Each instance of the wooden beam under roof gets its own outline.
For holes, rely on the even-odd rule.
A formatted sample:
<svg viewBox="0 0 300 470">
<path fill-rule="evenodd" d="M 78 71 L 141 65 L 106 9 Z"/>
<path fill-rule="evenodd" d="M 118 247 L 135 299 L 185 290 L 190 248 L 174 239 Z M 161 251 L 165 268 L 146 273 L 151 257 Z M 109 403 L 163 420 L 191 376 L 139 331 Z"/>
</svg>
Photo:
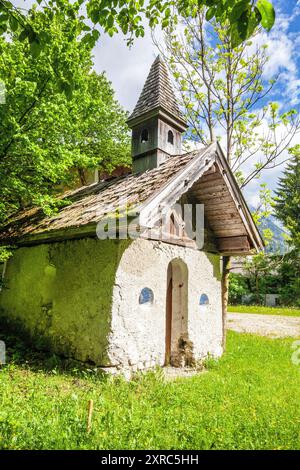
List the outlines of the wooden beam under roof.
<svg viewBox="0 0 300 470">
<path fill-rule="evenodd" d="M 216 241 L 218 248 L 221 253 L 232 254 L 236 254 L 240 252 L 250 252 L 251 247 L 247 236 L 245 235 L 246 236 L 226 237 L 222 237 L 217 239 Z"/>
</svg>

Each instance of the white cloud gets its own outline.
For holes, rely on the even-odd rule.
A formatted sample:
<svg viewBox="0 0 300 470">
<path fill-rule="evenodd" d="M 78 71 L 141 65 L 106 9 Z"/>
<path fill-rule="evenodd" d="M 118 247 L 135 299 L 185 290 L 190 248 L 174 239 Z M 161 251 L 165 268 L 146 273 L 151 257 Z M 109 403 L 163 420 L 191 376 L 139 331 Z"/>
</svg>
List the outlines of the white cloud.
<svg viewBox="0 0 300 470">
<path fill-rule="evenodd" d="M 264 44 L 268 46 L 267 52 L 269 57 L 269 60 L 265 67 L 264 77 L 267 81 L 275 77 L 280 73 L 279 84 L 282 89 L 282 97 L 289 105 L 296 106 L 300 101 L 300 78 L 298 74 L 298 60 L 300 57 L 300 39 L 299 35 L 289 31 L 290 26 L 300 14 L 299 2 L 297 2 L 290 14 L 283 14 L 280 9 L 280 3 L 277 7 L 277 13 L 275 25 L 270 33 L 262 32 L 254 39 L 254 45 L 262 46 Z"/>
<path fill-rule="evenodd" d="M 122 34 L 115 35 L 112 39 L 103 33 L 94 50 L 95 69 L 99 72 L 105 70 L 116 92 L 116 97 L 125 108 L 131 111 L 136 103 L 152 63 L 158 53 L 152 41 L 149 29 L 147 26 L 145 38 L 135 39 L 133 47 L 128 48 Z M 285 8 L 285 0 L 277 0 L 276 5 L 277 18 L 275 26 L 269 34 L 263 32 L 254 40 L 254 44 L 267 44 L 270 58 L 265 71 L 265 78 L 269 79 L 281 72 L 280 82 L 281 86 L 281 99 L 280 106 L 287 104 L 292 107 L 300 102 L 300 77 L 298 73 L 297 61 L 300 55 L 300 34 L 288 32 L 290 25 L 300 13 L 300 0 L 298 0 L 290 14 L 282 14 L 281 6 Z M 260 179 L 251 181 L 245 190 L 245 195 L 249 203 L 253 205 L 257 203 L 259 185 L 266 181 L 269 187 L 274 190 L 283 168 L 283 165 L 275 168 L 267 170 Z M 29 7 L 33 0 L 13 0 L 18 6 Z M 260 156 L 259 155 L 248 164 L 245 172 L 250 169 Z"/>
<path fill-rule="evenodd" d="M 274 191 L 278 185 L 278 181 L 281 175 L 284 168 L 284 165 L 275 168 L 269 169 L 264 172 L 260 178 L 251 180 L 243 191 L 245 197 L 249 205 L 253 207 L 257 206 L 259 202 L 259 189 L 261 184 L 266 183 L 268 188 Z"/>
<path fill-rule="evenodd" d="M 152 64 L 158 52 L 152 42 L 150 31 L 146 27 L 146 33 L 144 38 L 135 39 L 133 46 L 129 48 L 122 34 L 118 34 L 111 38 L 106 35 L 102 35 L 94 50 L 94 55 L 95 69 L 99 72 L 105 70 L 109 79 L 111 80 L 116 93 L 116 97 L 125 108 L 131 111 L 136 103 Z"/>
<path fill-rule="evenodd" d="M 244 192 L 246 199 L 252 206 L 256 206 L 259 198 L 259 188 L 262 183 L 266 183 L 268 188 L 274 191 L 278 186 L 278 181 L 285 167 L 287 158 L 289 157 L 288 151 L 286 148 L 276 160 L 273 165 L 271 163 L 268 168 L 263 171 L 260 177 L 252 180 L 248 183 L 244 190 Z M 264 161 L 264 157 L 261 151 L 254 156 L 244 165 L 242 169 L 245 175 L 249 174 L 254 168 L 255 163 L 262 162 Z M 288 147 L 291 147 L 300 144 L 300 133 L 297 133 L 291 141 Z M 280 126 L 277 131 L 277 136 L 279 142 L 280 140 L 280 136 L 284 135 L 286 132 L 283 126 Z"/>
<path fill-rule="evenodd" d="M 116 92 L 116 97 L 125 108 L 130 111 L 136 103 L 152 63 L 158 53 L 152 41 L 149 27 L 145 26 L 146 33 L 144 38 L 136 38 L 133 45 L 130 49 L 127 45 L 123 33 L 117 34 L 111 38 L 106 34 L 102 34 L 94 50 L 94 67 L 97 72 L 105 71 Z M 13 4 L 18 7 L 29 9 L 36 0 L 13 0 Z"/>
</svg>

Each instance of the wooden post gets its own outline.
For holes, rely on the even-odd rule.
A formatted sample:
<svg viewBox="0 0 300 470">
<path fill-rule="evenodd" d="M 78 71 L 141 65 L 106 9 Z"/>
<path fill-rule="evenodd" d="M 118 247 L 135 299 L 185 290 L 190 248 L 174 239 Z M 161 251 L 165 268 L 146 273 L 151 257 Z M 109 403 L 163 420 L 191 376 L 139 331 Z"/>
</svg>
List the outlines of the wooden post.
<svg viewBox="0 0 300 470">
<path fill-rule="evenodd" d="M 91 430 L 92 424 L 93 405 L 93 401 L 91 398 L 88 403 L 88 412 L 87 429 L 87 433 L 89 434 Z"/>
<path fill-rule="evenodd" d="M 171 344 L 172 322 L 172 304 L 173 284 L 172 277 L 169 280 L 169 276 L 172 276 L 172 269 L 171 265 L 169 265 L 168 274 L 167 300 L 166 311 L 166 335 L 165 342 L 166 340 L 165 360 L 165 364 L 166 366 L 170 365 L 171 351 Z"/>
<path fill-rule="evenodd" d="M 228 256 L 223 256 L 222 261 L 222 322 L 223 336 L 222 341 L 223 351 L 227 350 L 226 349 L 226 333 L 227 311 L 228 302 L 229 284 L 230 262 L 230 257 Z"/>
</svg>

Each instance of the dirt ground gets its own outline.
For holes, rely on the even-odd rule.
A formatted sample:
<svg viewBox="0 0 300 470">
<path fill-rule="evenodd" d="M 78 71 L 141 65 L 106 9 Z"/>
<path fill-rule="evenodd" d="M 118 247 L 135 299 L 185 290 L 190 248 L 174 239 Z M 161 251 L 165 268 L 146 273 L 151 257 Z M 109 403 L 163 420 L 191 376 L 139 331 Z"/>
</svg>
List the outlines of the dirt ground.
<svg viewBox="0 0 300 470">
<path fill-rule="evenodd" d="M 227 320 L 227 328 L 237 332 L 250 333 L 273 338 L 296 337 L 300 337 L 300 317 L 294 317 L 274 315 L 251 314 L 237 313 L 228 313 Z M 184 377 L 191 377 L 205 371 L 200 371 L 196 369 L 187 367 L 180 368 L 174 367 L 163 367 L 164 376 L 166 381 L 172 381 Z"/>
<path fill-rule="evenodd" d="M 300 337 L 300 317 L 294 317 L 274 315 L 251 314 L 237 313 L 228 313 L 227 324 L 228 329 L 240 332 L 256 334 L 263 336 L 266 336 L 274 338 L 293 337 Z"/>
</svg>

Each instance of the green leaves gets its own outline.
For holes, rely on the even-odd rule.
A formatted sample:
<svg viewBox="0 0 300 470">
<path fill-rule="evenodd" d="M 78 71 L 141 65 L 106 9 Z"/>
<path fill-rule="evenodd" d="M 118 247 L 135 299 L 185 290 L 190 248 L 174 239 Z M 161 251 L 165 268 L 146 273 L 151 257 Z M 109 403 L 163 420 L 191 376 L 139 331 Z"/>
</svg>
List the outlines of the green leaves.
<svg viewBox="0 0 300 470">
<path fill-rule="evenodd" d="M 216 13 L 216 8 L 214 7 L 212 7 L 208 9 L 206 13 L 206 20 L 209 21 L 214 17 Z"/>
<path fill-rule="evenodd" d="M 14 16 L 10 16 L 9 19 L 9 23 L 12 31 L 15 32 L 16 32 L 19 26 L 19 23 L 16 17 Z"/>
<path fill-rule="evenodd" d="M 58 87 L 60 91 L 64 93 L 68 101 L 70 101 L 73 97 L 74 84 L 72 83 L 70 83 L 64 80 L 62 80 L 58 82 Z"/>
<path fill-rule="evenodd" d="M 249 10 L 244 11 L 238 23 L 238 29 L 241 41 L 245 41 L 247 38 L 251 37 L 260 22 L 260 20 L 257 14 L 249 9 Z"/>
<path fill-rule="evenodd" d="M 237 22 L 240 19 L 244 12 L 246 12 L 248 9 L 248 2 L 243 0 L 235 4 L 230 14 L 230 22 L 233 23 Z"/>
<path fill-rule="evenodd" d="M 40 41 L 38 37 L 36 37 L 30 44 L 30 50 L 33 57 L 36 58 L 40 55 L 42 48 L 41 42 Z"/>
<path fill-rule="evenodd" d="M 42 34 L 40 37 L 29 24 L 27 24 L 22 30 L 18 38 L 21 42 L 28 40 L 30 47 L 30 51 L 32 55 L 34 58 L 38 57 L 41 52 L 43 48 Z"/>
<path fill-rule="evenodd" d="M 267 0 L 258 0 L 257 4 L 253 7 L 249 0 L 241 0 L 234 5 L 229 15 L 229 19 L 231 24 L 231 32 L 232 46 L 236 47 L 244 41 L 252 36 L 254 32 L 260 24 L 268 31 L 273 27 L 275 20 L 275 11 L 273 5 Z"/>
<path fill-rule="evenodd" d="M 298 247 L 298 254 L 300 249 L 300 217 L 299 213 L 300 199 L 300 146 L 299 144 L 289 149 L 289 153 L 291 158 L 284 171 L 282 176 L 279 181 L 278 188 L 276 192 L 275 205 L 276 215 L 283 223 L 288 230 L 291 236 L 291 244 Z"/>
<path fill-rule="evenodd" d="M 6 102 L 0 105 L 0 225 L 12 213 L 29 204 L 40 204 L 47 213 L 56 207 L 56 193 L 75 181 L 78 167 L 84 172 L 86 168 L 100 167 L 113 169 L 117 164 L 129 164 L 130 153 L 128 129 L 126 125 L 126 114 L 115 100 L 112 88 L 105 76 L 92 73 L 91 47 L 99 37 L 99 31 L 95 29 L 88 31 L 89 36 L 88 43 L 84 41 L 85 34 L 78 19 L 59 8 L 50 10 L 42 8 L 32 14 L 30 9 L 26 17 L 26 27 L 9 37 L 0 35 L 0 82 L 5 83 L 6 93 Z M 66 7 L 72 3 L 64 0 Z"/>
<path fill-rule="evenodd" d="M 146 4 L 143 0 L 116 0 L 112 1 L 102 0 L 86 0 L 86 10 L 87 16 L 95 25 L 99 25 L 111 36 L 120 31 L 127 36 L 127 43 L 131 44 L 134 37 L 143 37 L 145 33 L 144 25 L 146 20 L 152 29 L 159 24 L 164 29 L 169 27 L 172 22 L 177 20 L 177 14 L 194 19 L 203 7 L 207 7 L 206 20 L 210 21 L 214 18 L 220 22 L 229 21 L 232 29 L 232 42 L 235 47 L 251 36 L 260 23 L 268 32 L 275 22 L 275 13 L 272 3 L 267 0 L 258 0 L 256 6 L 252 0 L 229 1 L 221 0 L 181 0 L 177 3 L 173 0 L 152 0 Z M 20 9 L 14 7 L 11 1 L 1 0 L 0 7 L 0 35 L 10 29 L 13 33 L 21 29 L 20 40 L 28 39 L 30 44 L 34 43 L 30 49 L 35 58 L 44 49 L 48 44 L 41 40 L 31 39 L 30 34 L 31 26 Z M 38 1 L 45 13 L 47 7 L 49 20 L 56 10 L 69 18 L 78 21 L 82 31 L 88 31 L 88 26 L 80 10 L 83 0 L 78 1 L 71 4 L 66 0 L 51 0 L 49 8 L 44 5 L 43 1 Z M 84 41 L 92 46 L 93 37 L 88 35 Z M 174 6 L 178 11 L 174 13 Z"/>
<path fill-rule="evenodd" d="M 261 16 L 261 23 L 264 28 L 268 31 L 270 31 L 273 26 L 275 22 L 275 11 L 273 5 L 267 0 L 258 0 L 256 7 L 258 10 Z"/>
<path fill-rule="evenodd" d="M 109 15 L 107 21 L 107 28 L 112 28 L 114 24 L 114 17 L 111 15 Z"/>
</svg>

